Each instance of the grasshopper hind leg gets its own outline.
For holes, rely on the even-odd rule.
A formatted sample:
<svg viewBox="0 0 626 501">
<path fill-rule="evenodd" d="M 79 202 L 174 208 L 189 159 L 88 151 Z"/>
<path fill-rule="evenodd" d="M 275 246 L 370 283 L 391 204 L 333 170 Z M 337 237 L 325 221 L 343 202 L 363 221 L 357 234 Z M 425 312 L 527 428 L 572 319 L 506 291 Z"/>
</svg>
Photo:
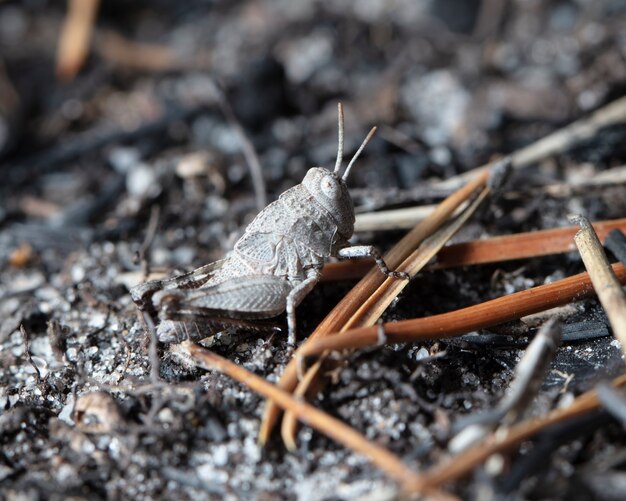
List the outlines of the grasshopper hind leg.
<svg viewBox="0 0 626 501">
<path fill-rule="evenodd" d="M 197 320 L 182 320 L 162 319 L 157 328 L 157 338 L 161 343 L 168 344 L 177 344 L 187 340 L 192 341 L 198 341 L 213 335 L 222 330 L 228 329 L 257 332 L 269 332 L 280 331 L 279 323 L 273 319 L 261 320 L 228 319 L 226 318 L 209 320 L 201 318 Z"/>
<path fill-rule="evenodd" d="M 210 333 L 202 333 L 201 330 L 196 322 L 184 322 L 165 319 L 160 322 L 157 328 L 157 338 L 160 342 L 168 344 L 179 343 L 186 340 L 195 341 L 202 339 Z"/>
</svg>

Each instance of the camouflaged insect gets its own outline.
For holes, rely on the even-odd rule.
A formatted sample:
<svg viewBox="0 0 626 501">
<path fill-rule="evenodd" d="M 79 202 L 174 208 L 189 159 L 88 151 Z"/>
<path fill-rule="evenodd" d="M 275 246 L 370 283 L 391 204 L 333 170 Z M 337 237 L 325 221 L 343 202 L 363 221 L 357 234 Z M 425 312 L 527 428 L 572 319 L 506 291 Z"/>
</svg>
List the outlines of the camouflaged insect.
<svg viewBox="0 0 626 501">
<path fill-rule="evenodd" d="M 348 241 L 353 234 L 355 218 L 353 203 L 346 185 L 349 173 L 359 155 L 377 129 L 372 129 L 348 165 L 344 173 L 340 175 L 343 153 L 343 108 L 339 105 L 339 142 L 337 159 L 334 172 L 322 167 L 314 167 L 309 170 L 301 183 L 286 191 L 259 213 L 225 259 L 206 265 L 186 274 L 167 280 L 146 282 L 131 289 L 132 300 L 143 310 L 157 310 L 161 321 L 157 330 L 158 339 L 163 342 L 178 342 L 188 338 L 205 337 L 207 325 L 231 325 L 257 327 L 262 320 L 277 316 L 286 310 L 290 345 L 295 343 L 296 322 L 295 309 L 319 280 L 324 263 L 331 257 L 350 258 L 373 256 L 382 272 L 395 278 L 409 279 L 407 274 L 389 271 L 378 251 L 373 246 L 349 246 Z"/>
</svg>

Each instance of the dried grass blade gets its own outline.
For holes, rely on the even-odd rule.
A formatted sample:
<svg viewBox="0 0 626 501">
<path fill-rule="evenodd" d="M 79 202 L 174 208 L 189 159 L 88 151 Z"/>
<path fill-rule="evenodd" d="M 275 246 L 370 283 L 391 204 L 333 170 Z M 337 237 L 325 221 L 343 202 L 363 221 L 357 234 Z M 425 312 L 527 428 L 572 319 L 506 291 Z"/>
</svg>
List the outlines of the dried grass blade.
<svg viewBox="0 0 626 501">
<path fill-rule="evenodd" d="M 612 327 L 614 335 L 620 343 L 622 351 L 626 356 L 626 295 L 612 269 L 598 237 L 587 219 L 583 217 L 578 216 L 572 219 L 580 225 L 580 231 L 575 235 L 574 239 L 597 294 Z"/>
</svg>

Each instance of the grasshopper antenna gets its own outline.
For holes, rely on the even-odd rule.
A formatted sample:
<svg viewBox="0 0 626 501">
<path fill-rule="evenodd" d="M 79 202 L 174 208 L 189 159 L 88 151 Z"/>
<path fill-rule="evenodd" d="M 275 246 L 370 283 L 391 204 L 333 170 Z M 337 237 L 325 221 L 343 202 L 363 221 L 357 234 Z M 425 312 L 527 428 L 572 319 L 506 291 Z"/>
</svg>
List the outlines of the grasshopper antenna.
<svg viewBox="0 0 626 501">
<path fill-rule="evenodd" d="M 338 103 L 338 149 L 336 162 L 334 170 L 334 173 L 338 173 L 341 166 L 343 160 L 344 138 L 344 116 L 343 105 L 340 103 Z"/>
<path fill-rule="evenodd" d="M 361 145 L 351 160 L 347 167 L 345 172 L 342 177 L 342 181 L 346 181 L 348 177 L 350 171 L 355 162 L 363 150 L 372 138 L 376 132 L 377 128 L 375 125 L 370 131 Z"/>
</svg>

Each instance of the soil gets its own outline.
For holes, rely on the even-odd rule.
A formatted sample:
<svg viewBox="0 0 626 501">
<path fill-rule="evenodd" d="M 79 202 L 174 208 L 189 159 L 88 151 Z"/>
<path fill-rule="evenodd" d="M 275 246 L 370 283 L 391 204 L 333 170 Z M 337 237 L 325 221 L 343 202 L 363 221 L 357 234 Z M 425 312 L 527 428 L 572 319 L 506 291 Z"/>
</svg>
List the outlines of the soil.
<svg viewBox="0 0 626 501">
<path fill-rule="evenodd" d="M 225 376 L 179 365 L 163 343 L 151 358 L 150 338 L 127 291 L 150 271 L 169 276 L 224 257 L 256 213 L 258 202 L 237 132 L 219 107 L 218 84 L 259 156 L 269 201 L 300 181 L 310 166 L 335 164 L 337 101 L 346 106 L 346 153 L 354 152 L 373 123 L 380 126 L 379 136 L 368 146 L 350 180 L 357 212 L 437 202 L 442 196 L 428 184 L 462 172 L 528 144 L 622 95 L 626 85 L 626 5 L 619 0 L 570 1 L 367 1 L 107 1 L 100 6 L 88 60 L 71 82 L 55 78 L 56 46 L 66 12 L 64 1 L 1 2 L 0 10 L 0 498 L 23 499 L 394 499 L 401 495 L 396 484 L 365 459 L 304 426 L 299 433 L 299 450 L 289 454 L 277 437 L 263 450 L 256 443 L 264 399 Z M 314 403 L 421 470 L 443 458 L 456 421 L 498 404 L 535 329 L 516 322 L 447 341 L 382 347 L 353 354 Z M 626 438 L 620 423 L 601 411 L 553 429 L 509 456 L 500 476 L 483 467 L 450 490 L 463 498 L 624 499 Z M 578 212 L 595 221 L 626 216 L 625 185 L 575 191 L 566 196 L 534 189 L 548 183 L 576 184 L 626 161 L 626 126 L 614 126 L 563 154 L 514 174 L 503 194 L 474 216 L 454 241 L 569 225 L 567 215 Z M 449 311 L 584 271 L 577 252 L 555 257 L 421 273 L 384 315 L 388 321 Z M 539 414 L 567 402 L 599 381 L 624 372 L 620 348 L 596 299 L 575 303 L 563 314 L 567 335 L 529 412 Z M 290 354 L 284 333 L 240 330 L 211 333 L 204 345 L 274 383 L 280 377 Z M 350 283 L 320 283 L 297 310 L 300 343 L 351 287 Z M 156 68 L 129 50 L 139 43 L 162 48 L 174 56 Z M 402 236 L 402 231 L 359 233 L 352 240 L 387 249 Z M 113 51 L 112 33 L 131 45 Z"/>
</svg>

